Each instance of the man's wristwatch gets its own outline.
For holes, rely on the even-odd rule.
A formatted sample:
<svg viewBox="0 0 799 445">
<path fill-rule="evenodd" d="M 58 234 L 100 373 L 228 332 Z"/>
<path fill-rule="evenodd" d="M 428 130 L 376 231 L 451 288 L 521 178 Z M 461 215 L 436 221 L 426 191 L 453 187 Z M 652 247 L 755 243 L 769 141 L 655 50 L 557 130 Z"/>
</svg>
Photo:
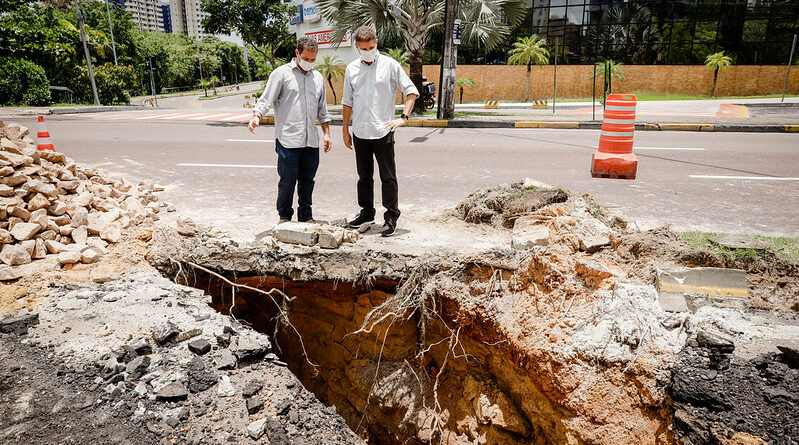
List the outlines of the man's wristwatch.
<svg viewBox="0 0 799 445">
<path fill-rule="evenodd" d="M 409 118 L 409 116 L 403 113 L 403 114 L 400 115 L 400 118 L 404 119 L 406 122 Z"/>
</svg>

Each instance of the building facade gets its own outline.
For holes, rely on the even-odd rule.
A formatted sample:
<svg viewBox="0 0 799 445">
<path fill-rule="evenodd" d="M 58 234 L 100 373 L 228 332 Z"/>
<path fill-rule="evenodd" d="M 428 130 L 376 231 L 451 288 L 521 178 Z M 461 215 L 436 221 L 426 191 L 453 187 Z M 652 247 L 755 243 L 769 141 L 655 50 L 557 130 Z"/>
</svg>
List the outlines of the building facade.
<svg viewBox="0 0 799 445">
<path fill-rule="evenodd" d="M 172 28 L 174 33 L 180 32 L 194 38 L 203 38 L 211 35 L 205 33 L 202 27 L 202 20 L 209 15 L 201 10 L 201 0 L 169 0 L 170 6 Z"/>
<path fill-rule="evenodd" d="M 350 37 L 346 36 L 337 46 L 333 40 L 333 26 L 329 23 L 318 13 L 314 0 L 290 0 L 287 2 L 297 7 L 297 12 L 294 17 L 290 20 L 289 29 L 296 34 L 297 39 L 306 36 L 314 38 L 319 46 L 318 60 L 328 55 L 337 57 L 342 64 L 346 64 L 358 57 L 357 51 L 351 41 Z"/>
<path fill-rule="evenodd" d="M 157 32 L 165 30 L 163 10 L 161 6 L 161 0 L 110 0 L 111 2 L 123 8 L 130 13 L 134 22 L 140 30 L 153 31 Z"/>
<path fill-rule="evenodd" d="M 655 64 L 702 64 L 707 55 L 721 51 L 732 56 L 735 64 L 787 64 L 793 35 L 799 32 L 799 1 L 793 0 L 528 0 L 529 12 L 525 20 L 514 33 L 514 37 L 535 34 L 559 43 L 560 60 L 572 63 L 589 63 L 610 58 L 628 63 Z"/>
</svg>

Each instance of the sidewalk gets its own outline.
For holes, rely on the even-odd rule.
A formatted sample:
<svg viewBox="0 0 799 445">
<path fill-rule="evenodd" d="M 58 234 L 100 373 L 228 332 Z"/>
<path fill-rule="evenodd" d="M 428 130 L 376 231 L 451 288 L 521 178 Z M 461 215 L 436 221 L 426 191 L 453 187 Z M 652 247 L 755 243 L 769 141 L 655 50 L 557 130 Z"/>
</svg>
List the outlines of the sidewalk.
<svg viewBox="0 0 799 445">
<path fill-rule="evenodd" d="M 726 100 L 722 99 L 706 100 L 643 101 L 637 103 L 636 116 L 636 129 L 652 131 L 708 131 L 731 132 L 799 132 L 799 98 L 791 97 L 782 102 L 777 98 Z M 456 104 L 456 118 L 450 121 L 437 120 L 434 113 L 413 116 L 408 126 L 463 128 L 548 128 L 571 129 L 601 129 L 603 110 L 601 103 L 581 102 L 556 102 L 554 113 L 552 102 L 547 103 L 547 109 L 532 109 L 532 103 L 498 103 L 499 109 L 486 109 L 484 104 Z M 341 106 L 332 105 L 328 108 L 334 116 L 333 124 L 341 124 Z M 397 105 L 398 111 L 403 106 Z"/>
</svg>

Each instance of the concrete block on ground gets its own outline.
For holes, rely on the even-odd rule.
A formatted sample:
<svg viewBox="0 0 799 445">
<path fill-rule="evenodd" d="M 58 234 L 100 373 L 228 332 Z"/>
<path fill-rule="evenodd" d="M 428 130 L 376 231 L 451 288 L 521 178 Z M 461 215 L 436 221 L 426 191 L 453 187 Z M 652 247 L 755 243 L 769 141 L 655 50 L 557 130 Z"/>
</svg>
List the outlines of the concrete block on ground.
<svg viewBox="0 0 799 445">
<path fill-rule="evenodd" d="M 309 223 L 297 222 L 286 222 L 278 225 L 274 230 L 274 235 L 277 240 L 284 243 L 311 246 L 316 245 L 319 235 L 317 232 L 317 225 Z"/>
<path fill-rule="evenodd" d="M 683 267 L 670 270 L 662 270 L 658 272 L 657 283 L 659 298 L 664 310 L 679 311 L 694 311 L 700 307 L 710 305 L 717 307 L 734 308 L 744 311 L 749 307 L 749 297 L 745 271 L 737 269 L 713 268 L 702 267 L 698 268 L 691 268 Z"/>
<path fill-rule="evenodd" d="M 324 227 L 319 229 L 318 243 L 319 247 L 326 249 L 335 249 L 341 246 L 344 241 L 344 229 L 333 227 Z"/>
<path fill-rule="evenodd" d="M 523 188 L 527 189 L 530 188 L 540 188 L 547 189 L 554 188 L 550 185 L 528 177 L 529 178 L 525 178 L 523 184 Z"/>
</svg>

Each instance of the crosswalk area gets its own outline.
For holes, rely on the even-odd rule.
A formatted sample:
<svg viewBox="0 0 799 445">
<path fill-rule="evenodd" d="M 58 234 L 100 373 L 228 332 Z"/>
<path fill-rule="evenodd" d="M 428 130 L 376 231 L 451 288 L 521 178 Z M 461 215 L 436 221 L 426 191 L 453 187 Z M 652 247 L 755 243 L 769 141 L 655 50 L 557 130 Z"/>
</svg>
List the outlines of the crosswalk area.
<svg viewBox="0 0 799 445">
<path fill-rule="evenodd" d="M 159 112 L 137 111 L 125 111 L 121 112 L 78 113 L 60 115 L 66 117 L 84 120 L 89 119 L 101 121 L 147 121 L 156 120 L 179 121 L 199 121 L 222 122 L 247 122 L 252 116 L 252 112 L 191 112 L 187 111 L 177 112 L 171 112 L 163 111 Z"/>
</svg>

